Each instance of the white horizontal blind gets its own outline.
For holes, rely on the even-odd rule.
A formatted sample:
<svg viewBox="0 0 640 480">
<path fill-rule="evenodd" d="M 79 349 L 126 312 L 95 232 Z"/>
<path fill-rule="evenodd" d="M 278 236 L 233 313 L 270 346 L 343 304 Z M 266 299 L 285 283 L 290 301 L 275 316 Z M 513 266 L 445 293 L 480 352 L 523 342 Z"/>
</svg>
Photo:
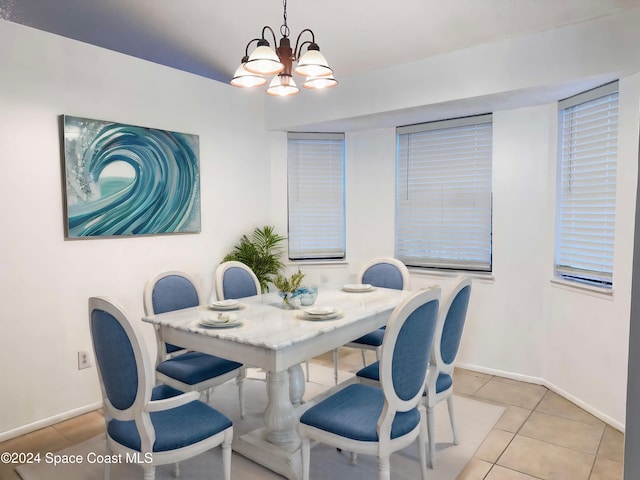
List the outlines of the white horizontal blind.
<svg viewBox="0 0 640 480">
<path fill-rule="evenodd" d="M 616 191 L 616 176 L 618 121 L 618 86 L 616 82 L 559 102 L 559 125 L 560 129 L 555 271 L 557 275 L 566 279 L 596 284 L 610 289 L 612 285 Z"/>
<path fill-rule="evenodd" d="M 312 259 L 341 259 L 345 257 L 345 198 L 344 175 L 344 134 L 288 133 L 288 226 L 289 258 L 293 260 Z"/>
<path fill-rule="evenodd" d="M 491 271 L 492 153 L 492 115 L 485 115 L 397 128 L 397 194 L 396 217 L 396 257 L 407 265 L 481 271 Z"/>
</svg>

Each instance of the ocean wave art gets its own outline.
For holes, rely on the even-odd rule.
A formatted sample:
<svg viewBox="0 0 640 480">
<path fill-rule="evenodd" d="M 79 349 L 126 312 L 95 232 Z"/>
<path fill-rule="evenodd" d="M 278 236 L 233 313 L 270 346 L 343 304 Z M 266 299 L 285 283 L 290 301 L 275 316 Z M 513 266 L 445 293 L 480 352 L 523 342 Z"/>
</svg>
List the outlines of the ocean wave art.
<svg viewBox="0 0 640 480">
<path fill-rule="evenodd" d="M 71 238 L 142 235 L 200 232 L 199 136 L 104 121 L 68 116 L 64 116 L 64 149 L 67 219 L 67 236 Z"/>
</svg>

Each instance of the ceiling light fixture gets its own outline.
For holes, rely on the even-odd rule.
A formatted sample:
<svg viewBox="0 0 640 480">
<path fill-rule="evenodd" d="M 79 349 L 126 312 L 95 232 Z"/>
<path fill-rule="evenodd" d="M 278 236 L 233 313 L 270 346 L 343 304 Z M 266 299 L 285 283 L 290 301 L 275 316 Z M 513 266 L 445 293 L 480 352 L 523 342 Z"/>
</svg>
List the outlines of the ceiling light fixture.
<svg viewBox="0 0 640 480">
<path fill-rule="evenodd" d="M 265 93 L 275 96 L 289 96 L 298 94 L 300 90 L 293 79 L 292 72 L 305 77 L 302 87 L 312 89 L 323 89 L 333 87 L 338 83 L 334 77 L 333 72 L 315 41 L 315 35 L 311 29 L 303 29 L 298 36 L 293 50 L 289 37 L 290 31 L 287 24 L 287 0 L 283 0 L 284 11 L 283 16 L 284 21 L 280 28 L 281 37 L 278 48 L 274 51 L 265 37 L 267 31 L 271 32 L 275 46 L 276 38 L 274 31 L 268 26 L 263 27 L 261 38 L 253 39 L 247 44 L 244 56 L 230 83 L 234 86 L 242 88 L 248 88 L 262 86 L 267 83 L 267 76 L 274 75 Z M 311 40 L 306 40 L 301 43 L 301 36 L 307 32 L 311 35 Z M 258 42 L 256 47 L 249 55 L 249 48 L 254 42 Z M 302 48 L 307 46 L 306 52 L 302 56 Z M 294 61 L 297 66 L 292 70 Z"/>
</svg>

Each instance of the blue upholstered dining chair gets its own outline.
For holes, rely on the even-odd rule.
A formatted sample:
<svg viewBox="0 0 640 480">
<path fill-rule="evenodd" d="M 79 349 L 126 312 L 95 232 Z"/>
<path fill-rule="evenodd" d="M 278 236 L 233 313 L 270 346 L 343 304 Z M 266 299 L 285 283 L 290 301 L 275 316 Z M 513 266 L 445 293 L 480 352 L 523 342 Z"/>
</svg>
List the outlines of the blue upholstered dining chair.
<svg viewBox="0 0 640 480">
<path fill-rule="evenodd" d="M 187 351 L 181 347 L 164 342 L 160 329 L 156 328 L 157 349 L 156 376 L 159 382 L 169 385 L 181 391 L 193 391 L 206 392 L 208 402 L 210 390 L 219 385 L 235 378 L 238 388 L 241 418 L 244 418 L 244 385 L 245 370 L 242 364 L 212 355 L 199 352 Z M 158 314 L 200 305 L 200 295 L 194 279 L 186 273 L 177 271 L 167 271 L 159 274 L 149 280 L 144 288 L 144 309 L 146 315 Z"/>
<path fill-rule="evenodd" d="M 369 284 L 377 287 L 401 290 L 410 290 L 410 275 L 406 266 L 400 261 L 393 258 L 377 258 L 370 261 L 362 267 L 357 276 L 356 283 Z M 376 352 L 376 360 L 379 360 L 379 352 L 384 334 L 385 327 L 382 327 L 345 345 L 344 346 L 361 349 L 363 366 L 366 366 L 366 361 L 365 350 L 372 350 Z M 338 357 L 337 348 L 334 352 L 334 375 L 337 384 Z"/>
<path fill-rule="evenodd" d="M 446 399 L 453 436 L 453 444 L 458 445 L 458 439 L 453 404 L 453 370 L 459 347 L 465 322 L 471 290 L 471 279 L 467 276 L 458 276 L 453 281 L 441 304 L 433 345 L 431 349 L 430 362 L 425 391 L 425 400 L 427 411 L 427 421 L 429 442 L 428 453 L 428 464 L 432 469 L 435 463 L 434 408 L 437 403 Z M 379 361 L 362 369 L 356 373 L 356 377 L 360 383 L 373 384 L 379 383 Z"/>
<path fill-rule="evenodd" d="M 432 350 L 429 371 L 426 386 L 426 400 L 429 447 L 428 464 L 432 469 L 435 463 L 434 408 L 437 403 L 446 399 L 452 432 L 454 446 L 459 444 L 454 413 L 453 398 L 453 372 L 465 323 L 471 292 L 471 277 L 462 275 L 455 278 L 448 290 L 442 302 Z"/>
<path fill-rule="evenodd" d="M 89 301 L 89 315 L 90 329 L 103 397 L 106 426 L 107 453 L 135 456 L 141 460 L 145 480 L 154 480 L 156 466 L 172 463 L 176 464 L 222 444 L 224 480 L 231 480 L 231 445 L 233 434 L 232 421 L 222 413 L 199 401 L 197 392 L 184 393 L 166 385 L 153 386 L 155 382 L 153 365 L 137 325 L 131 322 L 121 307 L 111 300 L 101 297 L 91 297 Z M 104 479 L 109 480 L 109 463 L 105 463 Z"/>
<path fill-rule="evenodd" d="M 390 469 L 389 460 L 392 453 L 406 447 L 417 438 L 422 479 L 426 480 L 427 476 L 425 444 L 427 432 L 424 406 L 421 401 L 424 390 L 431 345 L 433 340 L 438 314 L 440 289 L 435 288 L 419 291 L 403 300 L 394 310 L 388 322 L 380 355 L 380 387 L 358 383 L 350 384 L 307 410 L 300 418 L 299 430 L 302 441 L 303 480 L 309 480 L 310 450 L 310 441 L 315 440 L 351 452 L 354 456 L 360 453 L 378 456 L 379 480 L 390 480 Z"/>
<path fill-rule="evenodd" d="M 246 264 L 236 261 L 228 261 L 220 264 L 217 268 L 215 274 L 215 285 L 216 295 L 218 300 L 237 299 L 257 295 L 261 293 L 261 289 L 259 281 L 254 272 Z"/>
</svg>

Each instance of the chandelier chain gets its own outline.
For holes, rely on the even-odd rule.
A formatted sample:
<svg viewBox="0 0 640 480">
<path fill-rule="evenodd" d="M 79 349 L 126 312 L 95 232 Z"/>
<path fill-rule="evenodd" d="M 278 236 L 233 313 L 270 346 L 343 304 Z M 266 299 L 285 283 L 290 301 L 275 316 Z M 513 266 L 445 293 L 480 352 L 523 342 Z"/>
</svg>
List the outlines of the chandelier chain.
<svg viewBox="0 0 640 480">
<path fill-rule="evenodd" d="M 288 28 L 287 21 L 287 0 L 283 0 L 283 24 L 280 28 L 280 32 L 283 37 L 288 38 L 290 33 L 289 26 Z"/>
</svg>

